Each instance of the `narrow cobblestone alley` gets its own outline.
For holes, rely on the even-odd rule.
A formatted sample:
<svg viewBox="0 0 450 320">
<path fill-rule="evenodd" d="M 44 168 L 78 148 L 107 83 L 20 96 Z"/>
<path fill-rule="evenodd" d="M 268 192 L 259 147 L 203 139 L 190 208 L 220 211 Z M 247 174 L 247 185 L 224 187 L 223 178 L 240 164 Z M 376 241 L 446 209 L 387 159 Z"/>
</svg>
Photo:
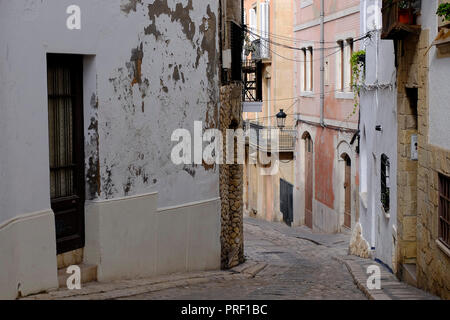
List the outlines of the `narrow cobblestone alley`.
<svg viewBox="0 0 450 320">
<path fill-rule="evenodd" d="M 345 255 L 348 247 L 349 236 L 341 234 L 329 235 L 312 234 L 309 230 L 303 227 L 290 228 L 282 224 L 247 218 L 244 225 L 245 235 L 245 253 L 247 260 L 264 263 L 268 265 L 253 278 L 214 281 L 126 297 L 126 299 L 246 299 L 283 299 L 367 299 L 354 284 L 352 277 L 344 265 L 333 259 L 333 257 Z"/>
<path fill-rule="evenodd" d="M 349 234 L 328 234 L 314 233 L 304 226 L 291 228 L 282 223 L 246 218 L 244 222 L 245 252 L 246 262 L 229 270 L 182 273 L 140 279 L 85 283 L 80 290 L 69 290 L 65 288 L 23 298 L 27 300 L 181 300 L 362 300 L 368 297 L 375 300 L 436 299 L 437 297 L 401 282 L 385 268 L 372 260 L 347 255 L 349 238 Z M 368 265 L 379 265 L 381 272 L 380 276 L 382 290 L 371 290 L 367 288 L 367 269 Z"/>
</svg>

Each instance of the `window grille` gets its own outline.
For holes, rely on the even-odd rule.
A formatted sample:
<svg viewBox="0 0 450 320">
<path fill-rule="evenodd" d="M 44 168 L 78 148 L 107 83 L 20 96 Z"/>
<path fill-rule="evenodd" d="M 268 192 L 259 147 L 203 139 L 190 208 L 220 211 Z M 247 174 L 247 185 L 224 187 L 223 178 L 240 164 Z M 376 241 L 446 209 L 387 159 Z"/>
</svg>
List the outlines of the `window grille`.
<svg viewBox="0 0 450 320">
<path fill-rule="evenodd" d="M 381 158 L 381 202 L 383 206 L 385 212 L 388 213 L 390 208 L 390 185 L 389 181 L 390 177 L 390 164 L 389 159 L 384 153 Z"/>
<path fill-rule="evenodd" d="M 439 240 L 450 249 L 450 178 L 443 175 L 439 175 Z"/>
</svg>

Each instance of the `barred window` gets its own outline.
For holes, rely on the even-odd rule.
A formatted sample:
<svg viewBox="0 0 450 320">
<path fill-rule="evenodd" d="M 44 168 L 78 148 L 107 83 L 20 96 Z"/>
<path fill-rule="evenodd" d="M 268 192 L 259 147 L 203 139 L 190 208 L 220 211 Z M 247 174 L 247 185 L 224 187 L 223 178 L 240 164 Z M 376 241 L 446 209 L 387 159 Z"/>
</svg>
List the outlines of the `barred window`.
<svg viewBox="0 0 450 320">
<path fill-rule="evenodd" d="M 381 202 L 383 206 L 385 212 L 388 213 L 390 208 L 390 180 L 389 182 L 390 174 L 390 162 L 388 157 L 384 154 L 381 157 Z"/>
<path fill-rule="evenodd" d="M 446 176 L 440 174 L 439 177 L 439 240 L 450 249 L 450 178 Z"/>
</svg>

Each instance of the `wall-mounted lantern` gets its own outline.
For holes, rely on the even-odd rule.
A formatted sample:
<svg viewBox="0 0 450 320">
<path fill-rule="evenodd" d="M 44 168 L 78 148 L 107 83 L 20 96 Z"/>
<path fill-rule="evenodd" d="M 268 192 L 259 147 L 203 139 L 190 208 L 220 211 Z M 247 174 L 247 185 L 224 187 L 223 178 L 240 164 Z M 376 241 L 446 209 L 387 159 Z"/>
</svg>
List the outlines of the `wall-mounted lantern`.
<svg viewBox="0 0 450 320">
<path fill-rule="evenodd" d="M 280 112 L 276 115 L 277 121 L 277 125 L 280 129 L 285 127 L 285 123 L 287 115 L 286 114 L 283 110 L 284 109 L 280 109 Z"/>
</svg>

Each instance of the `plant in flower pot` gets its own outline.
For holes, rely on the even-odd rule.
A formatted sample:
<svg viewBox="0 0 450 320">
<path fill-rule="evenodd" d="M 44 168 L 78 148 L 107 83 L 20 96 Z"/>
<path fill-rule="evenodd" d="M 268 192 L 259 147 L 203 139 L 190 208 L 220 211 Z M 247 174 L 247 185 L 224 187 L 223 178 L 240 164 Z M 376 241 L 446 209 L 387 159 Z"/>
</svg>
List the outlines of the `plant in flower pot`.
<svg viewBox="0 0 450 320">
<path fill-rule="evenodd" d="M 407 24 L 413 24 L 413 12 L 411 4 L 412 4 L 410 0 L 402 0 L 398 1 L 398 20 L 400 23 Z"/>
<path fill-rule="evenodd" d="M 448 26 L 450 23 L 450 3 L 443 3 L 439 5 L 436 13 L 442 20 L 442 24 Z"/>
</svg>

